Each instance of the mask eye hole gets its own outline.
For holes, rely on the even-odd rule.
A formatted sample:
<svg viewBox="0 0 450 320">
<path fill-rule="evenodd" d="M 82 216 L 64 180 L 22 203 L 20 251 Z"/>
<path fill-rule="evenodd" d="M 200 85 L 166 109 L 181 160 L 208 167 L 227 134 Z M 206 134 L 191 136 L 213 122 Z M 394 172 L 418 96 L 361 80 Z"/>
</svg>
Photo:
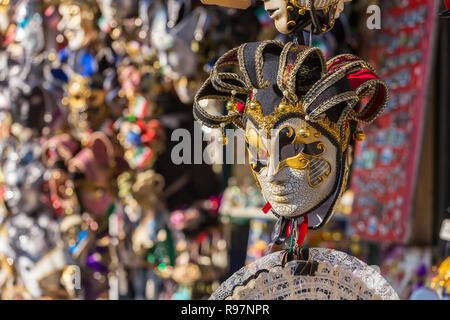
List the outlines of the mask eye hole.
<svg viewBox="0 0 450 320">
<path fill-rule="evenodd" d="M 296 133 L 294 129 L 290 126 L 286 126 L 280 130 L 278 135 L 279 137 L 279 149 L 280 161 L 296 156 L 304 150 L 304 144 L 295 144 L 294 142 L 296 137 Z"/>
<path fill-rule="evenodd" d="M 280 161 L 286 160 L 286 159 L 294 157 L 304 151 L 304 147 L 306 147 L 302 144 L 287 144 L 289 145 L 284 145 L 280 150 Z"/>
</svg>

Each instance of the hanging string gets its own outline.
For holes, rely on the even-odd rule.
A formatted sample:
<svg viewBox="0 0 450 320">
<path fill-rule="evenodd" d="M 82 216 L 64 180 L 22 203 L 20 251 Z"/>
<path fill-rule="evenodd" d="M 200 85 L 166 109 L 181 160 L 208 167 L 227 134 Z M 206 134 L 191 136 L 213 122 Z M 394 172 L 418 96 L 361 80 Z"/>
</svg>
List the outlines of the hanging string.
<svg viewBox="0 0 450 320">
<path fill-rule="evenodd" d="M 290 226 L 288 225 L 286 232 L 286 236 L 290 237 L 290 240 L 289 253 L 291 252 L 293 247 L 294 238 L 295 236 L 295 242 L 298 246 L 302 246 L 306 237 L 306 235 L 308 227 L 308 216 L 306 215 L 304 216 L 303 217 L 303 222 L 299 225 L 298 225 L 296 220 L 294 219 L 291 220 L 291 224 Z"/>
<path fill-rule="evenodd" d="M 289 253 L 291 253 L 293 245 L 293 241 L 294 229 L 294 219 L 291 220 L 290 235 L 290 242 Z"/>
<path fill-rule="evenodd" d="M 309 47 L 313 46 L 312 45 L 312 37 L 313 27 L 315 27 L 315 23 L 314 16 L 313 12 L 314 6 L 312 1 L 309 1 L 310 12 L 312 24 L 311 24 L 309 32 Z"/>
</svg>

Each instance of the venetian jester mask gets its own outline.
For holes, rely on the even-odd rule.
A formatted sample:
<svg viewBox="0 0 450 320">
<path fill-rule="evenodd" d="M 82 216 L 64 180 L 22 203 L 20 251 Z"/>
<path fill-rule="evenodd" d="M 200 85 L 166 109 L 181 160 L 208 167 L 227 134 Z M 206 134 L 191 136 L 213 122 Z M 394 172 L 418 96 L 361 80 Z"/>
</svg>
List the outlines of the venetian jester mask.
<svg viewBox="0 0 450 320">
<path fill-rule="evenodd" d="M 105 103 L 106 92 L 103 90 L 102 85 L 99 81 L 92 80 L 79 74 L 73 73 L 68 85 L 68 96 L 63 99 L 63 103 L 69 106 L 70 112 L 68 119 L 69 123 L 74 129 L 80 133 L 84 132 L 89 129 L 96 129 L 103 124 L 108 114 L 108 109 Z"/>
<path fill-rule="evenodd" d="M 338 199 L 345 189 L 349 163 L 349 146 L 355 139 L 360 140 L 364 134 L 358 130 L 352 135 L 351 125 L 358 123 L 370 124 L 383 110 L 388 100 L 388 90 L 384 82 L 380 80 L 371 66 L 357 57 L 350 55 L 337 56 L 326 63 L 322 52 L 317 48 L 301 46 L 292 42 L 284 45 L 275 41 L 244 44 L 228 52 L 218 60 L 206 82 L 196 96 L 193 116 L 208 127 L 219 128 L 232 123 L 245 131 L 247 149 L 252 172 L 263 194 L 274 214 L 280 217 L 278 229 L 283 234 L 288 220 L 304 216 L 309 228 L 318 228 L 325 224 L 331 216 Z M 199 102 L 206 99 L 227 100 L 228 114 L 219 116 L 208 113 Z M 222 66 L 235 66 L 240 70 L 234 73 L 219 71 Z"/>
</svg>

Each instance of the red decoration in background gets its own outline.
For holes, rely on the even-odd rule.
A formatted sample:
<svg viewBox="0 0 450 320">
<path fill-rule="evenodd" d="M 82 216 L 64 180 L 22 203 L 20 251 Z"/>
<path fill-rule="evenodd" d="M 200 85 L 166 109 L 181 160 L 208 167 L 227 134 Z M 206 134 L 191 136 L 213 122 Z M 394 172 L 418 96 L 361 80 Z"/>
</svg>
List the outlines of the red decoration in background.
<svg viewBox="0 0 450 320">
<path fill-rule="evenodd" d="M 381 1 L 383 15 L 382 28 L 377 31 L 370 53 L 370 62 L 376 66 L 379 76 L 389 84 L 391 100 L 383 115 L 373 124 L 365 128 L 367 140 L 357 144 L 351 182 L 351 187 L 355 194 L 355 200 L 351 217 L 352 226 L 356 234 L 363 238 L 378 241 L 403 243 L 407 241 L 411 210 L 419 161 L 421 155 L 420 145 L 423 129 L 426 103 L 425 98 L 430 62 L 431 42 L 434 36 L 436 9 L 434 0 L 410 0 L 408 6 L 400 7 L 399 2 Z M 411 21 L 413 15 L 420 17 Z"/>
</svg>

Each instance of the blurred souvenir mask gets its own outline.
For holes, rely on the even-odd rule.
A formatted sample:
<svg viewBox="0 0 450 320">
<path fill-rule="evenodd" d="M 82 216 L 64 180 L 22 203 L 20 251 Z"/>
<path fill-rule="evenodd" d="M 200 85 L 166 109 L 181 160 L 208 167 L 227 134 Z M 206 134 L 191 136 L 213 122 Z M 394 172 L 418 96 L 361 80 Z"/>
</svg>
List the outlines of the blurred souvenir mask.
<svg viewBox="0 0 450 320">
<path fill-rule="evenodd" d="M 80 188 L 80 200 L 82 204 L 84 209 L 93 214 L 96 218 L 100 218 L 104 217 L 114 200 L 114 196 L 112 190 L 108 187 L 101 184 L 93 184 L 92 181 L 86 179 L 81 182 Z"/>
<path fill-rule="evenodd" d="M 139 91 L 139 87 L 141 82 L 141 77 L 138 69 L 134 66 L 130 65 L 131 66 L 125 66 L 118 69 L 118 79 L 121 85 L 121 87 L 128 99 L 131 99 L 135 93 Z"/>
<path fill-rule="evenodd" d="M 171 241 L 168 229 L 164 222 L 164 218 L 160 215 L 150 213 L 145 216 L 134 231 L 132 235 L 132 246 L 135 253 L 140 256 L 147 256 L 147 260 L 152 263 L 159 264 L 161 261 L 167 265 L 171 262 L 166 260 L 170 257 L 168 257 L 165 249 L 165 244 L 169 241 Z M 149 259 L 148 255 L 153 256 L 153 259 Z"/>
<path fill-rule="evenodd" d="M 10 145 L 4 153 L 5 159 L 2 167 L 5 189 L 4 198 L 9 208 L 14 214 L 21 213 L 31 213 L 37 209 L 41 204 L 40 200 L 41 192 L 42 177 L 44 170 L 39 160 L 40 146 L 32 142 L 26 142 L 18 146 Z"/>
<path fill-rule="evenodd" d="M 4 36 L 9 26 L 9 14 L 10 4 L 10 0 L 0 0 L 0 35 Z"/>
<path fill-rule="evenodd" d="M 62 235 L 62 239 L 72 255 L 75 259 L 79 257 L 86 247 L 89 242 L 89 221 L 85 221 L 79 214 L 73 214 L 65 216 L 60 222 L 59 229 Z"/>
<path fill-rule="evenodd" d="M 52 208 L 55 214 L 60 215 L 79 213 L 79 205 L 77 196 L 75 192 L 75 186 L 67 171 L 59 168 L 62 164 L 67 165 L 70 159 L 75 155 L 79 148 L 79 143 L 68 134 L 63 134 L 59 135 L 55 135 L 43 143 L 41 155 L 42 162 L 49 170 L 46 176 L 46 184 L 44 184 L 44 191 L 47 195 L 46 200 L 47 204 Z"/>
<path fill-rule="evenodd" d="M 39 12 L 41 11 L 40 5 L 40 1 L 36 0 L 30 0 L 28 1 L 20 1 L 16 8 L 16 17 L 17 27 L 15 35 L 15 41 L 21 44 L 27 55 L 32 55 L 37 54 L 43 50 L 45 45 L 43 28 L 42 23 L 42 17 Z"/>
<path fill-rule="evenodd" d="M 63 100 L 70 107 L 70 114 L 68 118 L 70 125 L 75 128 L 83 131 L 89 129 L 96 129 L 104 122 L 107 116 L 107 107 L 105 103 L 106 92 L 101 89 L 93 89 L 89 88 L 89 79 L 77 74 L 73 74 L 69 82 L 68 92 L 69 96 Z"/>
<path fill-rule="evenodd" d="M 158 198 L 161 194 L 162 190 L 164 186 L 164 179 L 162 175 L 158 174 L 152 170 L 146 170 L 148 171 L 138 173 L 135 181 L 132 187 L 133 194 L 138 203 L 145 207 L 149 208 L 153 206 L 157 202 Z"/>
<path fill-rule="evenodd" d="M 40 287 L 36 276 L 33 271 L 35 267 L 35 262 L 30 259 L 29 257 L 25 256 L 19 256 L 16 263 L 17 265 L 16 267 L 18 274 L 23 282 L 28 292 L 35 298 L 42 296 L 42 291 Z"/>
<path fill-rule="evenodd" d="M 202 82 L 194 79 L 189 80 L 185 77 L 181 77 L 181 78 L 175 81 L 174 84 L 175 90 L 180 101 L 185 104 L 191 104 L 193 101 L 196 93 L 200 87 Z"/>
<path fill-rule="evenodd" d="M 58 29 L 62 32 L 68 41 L 68 45 L 71 50 L 78 50 L 87 45 L 98 36 L 94 26 L 95 14 L 97 7 L 95 2 L 87 0 L 68 1 L 66 0 L 59 5 L 59 12 L 62 18 L 58 25 Z"/>
<path fill-rule="evenodd" d="M 17 257 L 15 262 L 17 273 L 27 289 L 33 297 L 38 297 L 42 294 L 39 286 L 38 281 L 40 275 L 35 264 L 42 260 L 41 257 L 51 250 L 55 240 L 58 226 L 56 222 L 49 217 L 51 216 L 45 213 L 41 213 L 39 217 L 33 218 L 25 214 L 18 214 L 10 219 L 7 226 L 9 238 L 12 246 L 17 253 Z"/>
<path fill-rule="evenodd" d="M 57 232 L 57 225 L 55 221 L 51 219 L 49 214 L 45 212 L 41 212 L 40 216 L 36 218 L 23 213 L 13 216 L 8 222 L 8 235 L 12 245 L 18 253 L 25 253 L 32 259 L 36 261 L 49 250 L 51 250 L 51 244 Z"/>
<path fill-rule="evenodd" d="M 167 26 L 170 21 L 166 10 L 162 6 L 158 8 L 153 21 L 151 31 L 151 45 L 158 51 L 159 59 L 161 66 L 165 66 L 169 67 L 166 75 L 173 79 L 177 79 L 183 76 L 189 77 L 197 75 L 198 70 L 198 58 L 197 54 L 193 49 L 193 44 L 202 40 L 209 21 L 205 8 L 200 7 L 195 10 L 174 27 L 169 29 Z"/>
<path fill-rule="evenodd" d="M 47 185 L 48 187 L 48 192 L 50 200 L 50 204 L 55 213 L 60 216 L 63 215 L 68 214 L 79 213 L 79 205 L 75 190 L 74 184 L 72 180 L 68 178 L 68 175 L 66 171 L 59 169 L 54 169 L 50 172 Z"/>
<path fill-rule="evenodd" d="M 165 138 L 164 130 L 159 121 L 155 120 L 147 121 L 139 120 L 135 122 L 127 121 L 116 122 L 116 125 L 119 125 L 119 130 L 118 139 L 120 143 L 125 150 L 124 158 L 132 169 L 148 169 L 153 166 L 159 154 L 163 151 Z"/>
<path fill-rule="evenodd" d="M 103 218 L 112 204 L 115 198 L 112 188 L 112 177 L 114 174 L 115 167 L 114 148 L 108 137 L 101 132 L 97 131 L 91 135 L 91 143 L 77 154 L 74 158 L 70 159 L 68 167 L 70 172 L 75 173 L 80 173 L 84 176 L 74 181 L 83 209 L 97 218 Z"/>
<path fill-rule="evenodd" d="M 133 1 L 111 0 L 98 0 L 98 1 L 102 14 L 106 19 L 106 21 L 110 22 L 114 21 L 138 16 L 139 12 L 139 1 Z"/>
<path fill-rule="evenodd" d="M 311 30 L 313 34 L 318 34 L 329 31 L 334 25 L 335 21 L 343 10 L 345 2 L 352 1 L 350 0 L 264 0 L 264 6 L 269 15 L 274 21 L 276 29 L 281 33 L 288 34 L 294 31 L 307 30 Z"/>
<path fill-rule="evenodd" d="M 25 91 L 24 88 L 17 88 L 18 90 L 11 96 L 12 103 L 11 114 L 14 122 L 18 123 L 27 128 L 34 129 L 40 133 L 45 124 L 44 118 L 46 107 L 44 93 L 43 89 L 37 86 L 33 86 L 30 91 Z"/>
</svg>

